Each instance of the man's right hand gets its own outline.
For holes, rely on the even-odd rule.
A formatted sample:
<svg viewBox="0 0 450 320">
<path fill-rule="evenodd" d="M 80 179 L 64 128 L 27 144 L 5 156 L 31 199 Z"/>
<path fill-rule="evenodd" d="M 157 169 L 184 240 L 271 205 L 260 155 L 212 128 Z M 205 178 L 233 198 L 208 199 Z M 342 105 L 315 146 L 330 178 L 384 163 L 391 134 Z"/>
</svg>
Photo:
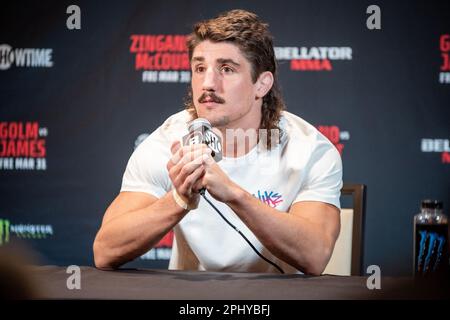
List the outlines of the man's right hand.
<svg viewBox="0 0 450 320">
<path fill-rule="evenodd" d="M 199 195 L 198 191 L 202 186 L 201 180 L 205 173 L 204 163 L 206 158 L 205 155 L 211 154 L 211 150 L 204 144 L 195 144 L 182 147 L 178 140 L 171 145 L 172 158 L 167 162 L 167 168 L 171 181 L 179 196 L 190 206 L 195 207 L 199 201 Z"/>
</svg>

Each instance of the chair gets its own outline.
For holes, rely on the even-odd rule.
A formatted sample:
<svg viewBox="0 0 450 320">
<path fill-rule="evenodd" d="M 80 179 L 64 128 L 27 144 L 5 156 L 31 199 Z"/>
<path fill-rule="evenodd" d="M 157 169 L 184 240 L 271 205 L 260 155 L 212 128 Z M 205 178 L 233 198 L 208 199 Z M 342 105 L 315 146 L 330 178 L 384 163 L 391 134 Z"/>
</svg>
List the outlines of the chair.
<svg viewBox="0 0 450 320">
<path fill-rule="evenodd" d="M 341 224 L 340 233 L 336 242 L 331 258 L 324 271 L 323 274 L 340 275 L 353 275 L 358 276 L 362 274 L 363 243 L 365 214 L 366 192 L 366 186 L 362 184 L 347 184 L 346 182 L 341 190 L 341 200 L 343 196 L 352 196 L 352 208 L 341 208 Z"/>
</svg>

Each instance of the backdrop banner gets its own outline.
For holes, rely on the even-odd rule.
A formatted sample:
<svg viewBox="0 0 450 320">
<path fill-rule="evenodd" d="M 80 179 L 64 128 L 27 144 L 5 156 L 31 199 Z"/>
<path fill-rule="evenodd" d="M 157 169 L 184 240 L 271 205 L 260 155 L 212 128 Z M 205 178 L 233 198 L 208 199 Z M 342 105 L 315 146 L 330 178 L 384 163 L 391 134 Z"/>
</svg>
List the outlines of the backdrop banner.
<svg viewBox="0 0 450 320">
<path fill-rule="evenodd" d="M 121 181 L 127 162 L 135 147 L 171 115 L 183 109 L 183 101 L 189 87 L 191 72 L 185 40 L 194 23 L 231 9 L 240 8 L 255 12 L 271 26 L 279 69 L 279 78 L 288 110 L 314 125 L 334 144 L 341 154 L 344 167 L 344 183 L 363 183 L 368 187 L 364 240 L 364 272 L 369 265 L 380 265 L 382 275 L 408 275 L 412 274 L 413 217 L 419 210 L 421 200 L 427 198 L 443 200 L 445 214 L 450 211 L 450 3 L 435 1 L 377 1 L 374 8 L 372 1 L 199 1 L 6 1 L 0 12 L 0 244 L 21 242 L 36 252 L 39 264 L 70 265 L 93 265 L 93 241 L 106 209 L 120 190 Z M 174 234 L 169 233 L 155 248 L 127 265 L 132 267 L 167 268 Z"/>
</svg>

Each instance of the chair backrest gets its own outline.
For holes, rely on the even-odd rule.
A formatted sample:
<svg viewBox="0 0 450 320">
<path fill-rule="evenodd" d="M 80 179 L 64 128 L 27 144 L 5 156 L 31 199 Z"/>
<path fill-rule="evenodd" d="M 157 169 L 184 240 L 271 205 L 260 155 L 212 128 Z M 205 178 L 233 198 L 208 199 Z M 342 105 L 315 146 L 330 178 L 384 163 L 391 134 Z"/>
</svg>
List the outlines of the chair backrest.
<svg viewBox="0 0 450 320">
<path fill-rule="evenodd" d="M 340 233 L 335 245 L 332 256 L 323 273 L 323 274 L 342 275 L 362 275 L 363 242 L 364 238 L 365 205 L 366 199 L 366 186 L 362 184 L 344 184 L 341 192 L 341 196 L 352 196 L 352 208 L 341 208 L 341 224 Z"/>
</svg>

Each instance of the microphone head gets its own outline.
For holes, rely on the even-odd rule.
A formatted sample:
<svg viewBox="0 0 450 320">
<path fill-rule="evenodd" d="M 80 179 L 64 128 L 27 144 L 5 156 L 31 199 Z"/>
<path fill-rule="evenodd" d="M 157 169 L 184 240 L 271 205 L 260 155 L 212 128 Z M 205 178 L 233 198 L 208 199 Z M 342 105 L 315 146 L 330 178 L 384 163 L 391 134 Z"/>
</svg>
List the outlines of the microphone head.
<svg viewBox="0 0 450 320">
<path fill-rule="evenodd" d="M 195 131 L 202 127 L 208 127 L 206 128 L 210 130 L 212 129 L 212 125 L 211 124 L 207 119 L 203 118 L 198 118 L 193 120 L 188 123 L 188 131 L 191 132 Z"/>
<path fill-rule="evenodd" d="M 188 123 L 188 129 L 189 133 L 182 138 L 183 145 L 187 145 L 204 143 L 212 150 L 211 154 L 216 162 L 220 161 L 222 158 L 222 148 L 221 137 L 215 133 L 212 129 L 212 125 L 207 119 L 203 118 L 198 118 L 193 120 Z"/>
</svg>

